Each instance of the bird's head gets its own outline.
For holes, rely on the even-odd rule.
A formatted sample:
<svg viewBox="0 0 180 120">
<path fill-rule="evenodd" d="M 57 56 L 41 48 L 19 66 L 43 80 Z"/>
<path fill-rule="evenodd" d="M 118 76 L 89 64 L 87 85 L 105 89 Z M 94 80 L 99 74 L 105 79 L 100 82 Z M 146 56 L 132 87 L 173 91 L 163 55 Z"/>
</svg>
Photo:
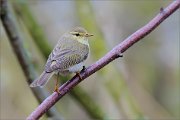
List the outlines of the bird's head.
<svg viewBox="0 0 180 120">
<path fill-rule="evenodd" d="M 88 43 L 88 37 L 90 37 L 94 35 L 89 33 L 83 28 L 81 27 L 77 27 L 75 28 L 69 32 L 69 33 L 73 39 L 78 41 L 79 42 L 83 43 L 84 44 Z"/>
</svg>

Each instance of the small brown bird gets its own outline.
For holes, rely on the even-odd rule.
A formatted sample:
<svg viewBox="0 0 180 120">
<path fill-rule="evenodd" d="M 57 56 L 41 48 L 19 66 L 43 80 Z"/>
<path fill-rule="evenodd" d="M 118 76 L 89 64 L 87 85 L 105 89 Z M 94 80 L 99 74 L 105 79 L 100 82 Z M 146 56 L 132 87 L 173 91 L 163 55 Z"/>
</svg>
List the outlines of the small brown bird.
<svg viewBox="0 0 180 120">
<path fill-rule="evenodd" d="M 83 69 L 84 65 L 84 61 L 87 59 L 89 52 L 90 48 L 89 50 L 88 36 L 89 37 L 94 35 L 87 33 L 87 32 L 84 28 L 80 27 L 76 27 L 71 31 L 64 34 L 60 39 L 49 56 L 49 57 L 46 63 L 44 70 L 40 76 L 40 77 L 35 80 L 31 83 L 30 87 L 35 87 L 39 86 L 41 87 L 45 85 L 54 73 L 64 75 L 66 75 L 70 73 L 76 73 L 80 78 L 81 80 L 81 75 L 80 77 L 79 72 Z M 56 81 L 55 91 L 59 92 L 58 91 L 58 88 L 57 83 Z"/>
</svg>

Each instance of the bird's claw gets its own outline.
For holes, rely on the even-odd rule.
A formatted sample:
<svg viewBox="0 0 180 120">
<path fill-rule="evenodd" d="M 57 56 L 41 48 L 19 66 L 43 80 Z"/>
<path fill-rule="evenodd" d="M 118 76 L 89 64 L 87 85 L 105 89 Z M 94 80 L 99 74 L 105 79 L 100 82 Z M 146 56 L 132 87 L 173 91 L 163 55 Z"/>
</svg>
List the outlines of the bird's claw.
<svg viewBox="0 0 180 120">
<path fill-rule="evenodd" d="M 76 75 L 80 78 L 78 79 L 82 80 L 82 78 L 80 74 L 81 73 L 76 73 Z"/>
<path fill-rule="evenodd" d="M 56 93 L 60 94 L 60 89 L 59 91 L 58 86 L 55 86 L 53 93 L 54 92 L 58 92 Z"/>
</svg>

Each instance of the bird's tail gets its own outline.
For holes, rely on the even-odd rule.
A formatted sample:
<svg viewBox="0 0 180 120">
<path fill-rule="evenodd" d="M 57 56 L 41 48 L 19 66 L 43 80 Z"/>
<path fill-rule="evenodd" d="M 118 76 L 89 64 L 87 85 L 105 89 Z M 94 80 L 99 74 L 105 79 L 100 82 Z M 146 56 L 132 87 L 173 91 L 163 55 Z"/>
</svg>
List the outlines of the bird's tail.
<svg viewBox="0 0 180 120">
<path fill-rule="evenodd" d="M 33 81 L 30 85 L 30 87 L 37 87 L 38 86 L 43 87 L 48 81 L 54 73 L 55 72 L 49 73 L 45 72 L 44 70 L 43 73 L 39 76 L 41 77 L 39 77 Z"/>
</svg>

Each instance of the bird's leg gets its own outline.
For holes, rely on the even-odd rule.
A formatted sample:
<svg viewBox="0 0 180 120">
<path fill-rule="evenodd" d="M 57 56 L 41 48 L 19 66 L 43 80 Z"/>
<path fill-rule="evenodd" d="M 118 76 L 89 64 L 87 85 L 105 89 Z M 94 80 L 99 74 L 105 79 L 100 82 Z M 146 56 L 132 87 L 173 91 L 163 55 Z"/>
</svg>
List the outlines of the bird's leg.
<svg viewBox="0 0 180 120">
<path fill-rule="evenodd" d="M 55 85 L 54 92 L 56 92 L 60 94 L 60 92 L 58 88 L 59 87 L 58 82 L 59 73 L 58 72 L 56 81 Z"/>
<path fill-rule="evenodd" d="M 83 69 L 79 72 L 76 72 L 77 77 L 78 76 L 81 81 L 82 79 L 81 75 L 80 77 L 80 72 L 81 72 L 85 71 L 86 67 L 85 69 L 85 66 L 83 66 Z"/>
<path fill-rule="evenodd" d="M 81 81 L 82 79 L 82 77 L 81 77 L 79 72 L 76 72 L 76 76 L 78 76 Z"/>
<path fill-rule="evenodd" d="M 78 71 L 76 74 L 79 78 L 81 81 L 82 79 L 82 78 L 80 74 L 80 73 L 81 72 L 85 71 L 86 67 L 84 65 L 83 68 L 79 73 Z"/>
</svg>

